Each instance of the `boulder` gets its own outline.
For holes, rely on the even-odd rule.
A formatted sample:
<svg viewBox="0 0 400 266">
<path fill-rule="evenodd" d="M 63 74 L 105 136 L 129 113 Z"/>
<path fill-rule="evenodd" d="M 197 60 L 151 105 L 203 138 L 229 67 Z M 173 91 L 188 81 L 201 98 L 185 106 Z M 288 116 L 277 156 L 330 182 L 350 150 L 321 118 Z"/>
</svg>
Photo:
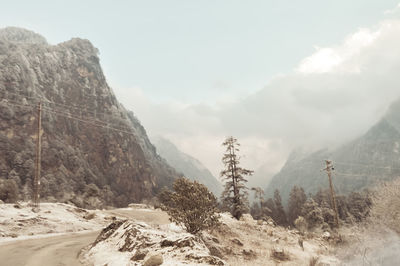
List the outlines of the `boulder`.
<svg viewBox="0 0 400 266">
<path fill-rule="evenodd" d="M 163 259 L 162 255 L 158 254 L 156 254 L 151 256 L 147 259 L 146 259 L 143 265 L 144 266 L 157 266 L 162 264 L 163 263 Z"/>
</svg>

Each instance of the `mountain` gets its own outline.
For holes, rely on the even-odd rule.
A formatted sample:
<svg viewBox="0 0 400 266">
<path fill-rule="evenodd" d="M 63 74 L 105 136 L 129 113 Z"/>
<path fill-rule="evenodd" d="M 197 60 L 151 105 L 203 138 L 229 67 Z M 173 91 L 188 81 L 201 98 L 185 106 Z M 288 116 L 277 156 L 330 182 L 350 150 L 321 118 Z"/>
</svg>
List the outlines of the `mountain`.
<svg viewBox="0 0 400 266">
<path fill-rule="evenodd" d="M 274 173 L 272 172 L 271 167 L 267 164 L 263 164 L 265 165 L 262 165 L 254 171 L 254 173 L 252 176 L 248 177 L 247 187 L 250 188 L 258 187 L 263 188 L 267 186 L 272 178 Z"/>
<path fill-rule="evenodd" d="M 202 163 L 196 159 L 191 156 L 180 151 L 173 143 L 168 140 L 160 137 L 156 137 L 152 140 L 156 147 L 158 153 L 172 166 L 178 171 L 182 173 L 186 177 L 192 180 L 198 181 L 208 187 L 208 189 L 214 193 L 217 198 L 221 195 L 222 191 L 222 185 Z"/>
<path fill-rule="evenodd" d="M 385 116 L 362 136 L 333 150 L 323 149 L 308 155 L 296 151 L 289 157 L 286 163 L 279 173 L 274 176 L 266 190 L 267 195 L 272 196 L 275 189 L 279 189 L 284 200 L 287 201 L 290 191 L 294 185 L 302 186 L 307 193 L 314 193 L 320 188 L 329 188 L 327 174 L 320 169 L 325 168 L 325 159 L 329 159 L 333 161 L 334 169 L 333 181 L 336 192 L 344 194 L 373 186 L 382 181 L 388 181 L 400 176 L 400 99 L 391 105 Z"/>
<path fill-rule="evenodd" d="M 107 83 L 99 62 L 98 50 L 87 40 L 77 38 L 55 45 L 49 45 L 43 36 L 24 29 L 11 27 L 0 29 L 0 181 L 10 180 L 18 186 L 20 199 L 30 199 L 32 194 L 32 184 L 34 176 L 37 121 L 37 102 L 42 102 L 42 146 L 41 197 L 47 200 L 69 201 L 84 207 L 97 207 L 107 205 L 124 206 L 131 202 L 137 202 L 154 196 L 161 187 L 170 185 L 178 175 L 156 152 L 139 120 L 119 103 L 112 90 Z"/>
</svg>

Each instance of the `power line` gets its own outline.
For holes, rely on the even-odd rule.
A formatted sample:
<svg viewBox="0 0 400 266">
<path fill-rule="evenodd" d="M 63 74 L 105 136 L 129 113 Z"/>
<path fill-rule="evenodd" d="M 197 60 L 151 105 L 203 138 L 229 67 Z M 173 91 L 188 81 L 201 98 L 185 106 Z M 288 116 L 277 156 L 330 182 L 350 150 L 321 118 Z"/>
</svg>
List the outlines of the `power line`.
<svg viewBox="0 0 400 266">
<path fill-rule="evenodd" d="M 85 123 L 90 124 L 97 127 L 100 127 L 116 131 L 123 133 L 129 134 L 135 136 L 137 136 L 133 133 L 128 131 L 122 130 L 118 128 L 111 127 L 109 126 L 96 124 L 96 123 L 92 121 L 79 118 L 74 117 L 69 115 L 62 114 L 58 112 L 50 111 L 46 111 L 52 113 L 53 113 L 59 116 L 65 117 L 71 119 Z"/>
<path fill-rule="evenodd" d="M 42 110 L 46 110 L 46 112 L 54 113 L 66 117 L 77 120 L 83 121 L 90 122 L 93 124 L 96 123 L 104 125 L 107 128 L 115 130 L 119 130 L 122 132 L 128 132 L 129 128 L 129 124 L 123 125 L 122 124 L 123 128 L 122 129 L 120 124 L 111 123 L 98 120 L 96 117 L 91 117 L 80 115 L 70 113 L 63 111 L 52 109 L 53 108 L 42 107 Z M 11 104 L 23 107 L 29 107 L 33 108 L 35 106 L 28 104 L 22 104 L 9 99 L 4 98 L 2 99 L 6 101 L 5 103 L 11 103 Z M 111 118 L 116 119 L 121 119 L 123 122 L 122 118 L 110 116 Z M 99 125 L 95 124 L 97 125 L 95 126 L 101 126 Z"/>
<path fill-rule="evenodd" d="M 112 116 L 112 113 L 109 113 L 99 112 L 93 109 L 91 110 L 89 110 L 88 106 L 80 106 L 72 104 L 67 105 L 67 104 L 60 103 L 53 101 L 51 101 L 39 95 L 39 97 L 34 97 L 26 95 L 16 93 L 7 91 L 3 93 L 15 95 L 20 97 L 29 98 L 37 101 L 36 103 L 40 101 L 42 101 L 42 104 L 50 104 L 57 105 L 63 108 L 70 108 L 75 109 L 80 111 L 85 110 L 87 111 L 85 112 L 91 113 L 95 115 L 99 115 Z M 22 91 L 20 92 L 24 92 L 25 93 L 26 92 Z"/>
</svg>

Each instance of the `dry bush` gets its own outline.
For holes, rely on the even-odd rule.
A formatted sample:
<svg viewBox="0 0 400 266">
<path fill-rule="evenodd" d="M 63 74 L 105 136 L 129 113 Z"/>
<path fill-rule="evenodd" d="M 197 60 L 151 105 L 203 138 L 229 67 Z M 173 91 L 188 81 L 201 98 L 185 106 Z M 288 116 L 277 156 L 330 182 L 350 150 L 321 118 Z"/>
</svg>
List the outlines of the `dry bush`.
<svg viewBox="0 0 400 266">
<path fill-rule="evenodd" d="M 390 182 L 387 182 L 378 187 L 378 188 L 372 199 L 372 208 L 370 213 L 371 215 L 371 219 L 374 224 L 379 224 L 387 227 L 395 231 L 400 234 L 400 178 Z"/>
<path fill-rule="evenodd" d="M 318 264 L 319 258 L 319 257 L 314 256 L 310 258 L 309 261 L 309 266 L 316 266 Z"/>
</svg>

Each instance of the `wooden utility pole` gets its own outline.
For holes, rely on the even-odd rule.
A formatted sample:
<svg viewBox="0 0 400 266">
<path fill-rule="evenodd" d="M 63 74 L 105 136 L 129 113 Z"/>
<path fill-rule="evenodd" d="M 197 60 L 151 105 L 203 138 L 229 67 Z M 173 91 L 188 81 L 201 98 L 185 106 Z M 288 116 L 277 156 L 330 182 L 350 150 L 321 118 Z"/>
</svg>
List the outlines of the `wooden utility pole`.
<svg viewBox="0 0 400 266">
<path fill-rule="evenodd" d="M 336 198 L 334 190 L 331 176 L 333 168 L 332 161 L 328 160 L 325 160 L 326 166 L 326 168 L 324 169 L 327 173 L 329 181 L 330 187 L 331 201 L 335 214 L 335 221 L 337 228 L 339 228 L 338 209 L 337 210 Z"/>
<path fill-rule="evenodd" d="M 41 102 L 39 102 L 37 112 L 38 110 L 37 117 L 37 133 L 36 154 L 36 169 L 34 181 L 34 208 L 39 208 L 40 194 L 40 184 L 41 164 L 41 109 Z"/>
</svg>

